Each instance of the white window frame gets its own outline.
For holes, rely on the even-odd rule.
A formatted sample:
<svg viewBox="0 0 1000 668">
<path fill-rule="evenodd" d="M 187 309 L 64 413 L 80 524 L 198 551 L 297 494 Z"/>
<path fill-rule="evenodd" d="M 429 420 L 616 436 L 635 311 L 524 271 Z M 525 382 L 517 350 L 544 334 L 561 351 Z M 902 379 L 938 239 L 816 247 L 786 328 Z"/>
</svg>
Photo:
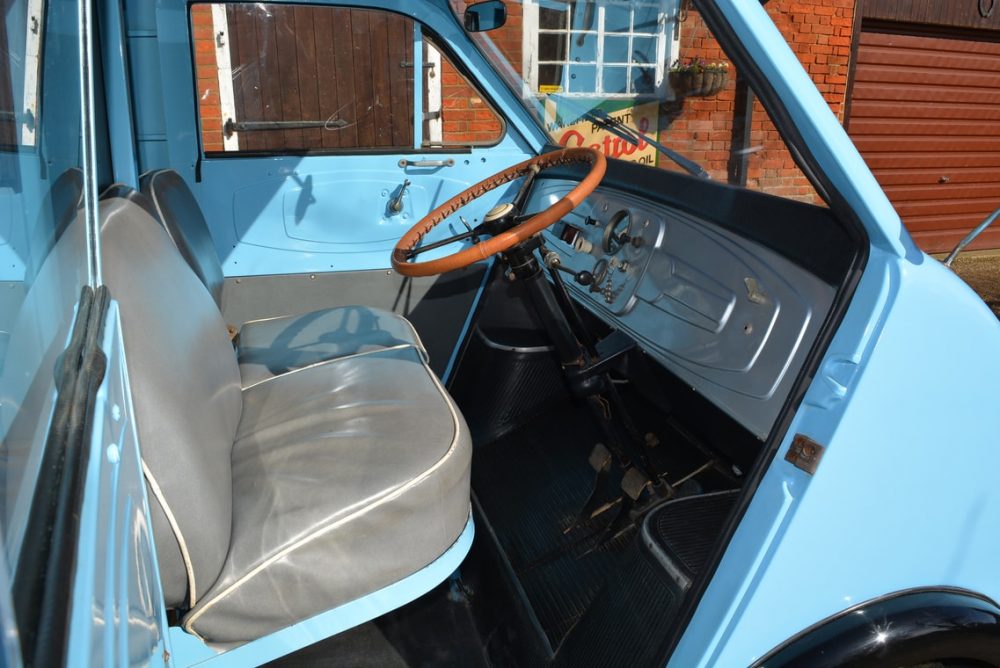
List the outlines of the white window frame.
<svg viewBox="0 0 1000 668">
<path fill-rule="evenodd" d="M 29 0 L 27 10 L 27 20 L 24 62 L 24 78 L 22 108 L 23 112 L 19 113 L 15 109 L 15 118 L 18 118 L 21 126 L 21 135 L 20 142 L 22 146 L 30 147 L 36 145 L 36 130 L 39 120 L 39 87 L 42 35 L 45 24 L 45 4 L 43 0 Z"/>
<path fill-rule="evenodd" d="M 524 96 L 542 97 L 546 94 L 538 90 L 538 75 L 539 65 L 553 64 L 567 66 L 572 65 L 596 65 L 595 90 L 569 92 L 562 90 L 559 95 L 569 97 L 597 97 L 623 99 L 668 99 L 671 95 L 667 80 L 670 63 L 675 59 L 679 50 L 679 22 L 680 0 L 647 0 L 639 2 L 624 0 L 595 0 L 595 13 L 593 29 L 586 31 L 572 31 L 567 10 L 567 26 L 563 30 L 539 29 L 539 6 L 552 4 L 550 0 L 523 0 L 523 50 L 522 69 L 525 85 Z M 645 93 L 625 92 L 603 92 L 604 66 L 609 63 L 604 62 L 605 11 L 608 6 L 623 6 L 631 10 L 629 32 L 606 33 L 614 37 L 629 37 L 628 53 L 632 53 L 632 40 L 636 37 L 654 37 L 656 41 L 656 55 L 653 63 L 613 63 L 617 67 L 626 66 L 627 87 L 632 89 L 632 67 L 653 67 L 655 71 L 654 91 Z M 567 53 L 563 61 L 538 61 L 538 35 L 560 33 L 566 34 Z M 594 61 L 569 61 L 569 51 L 572 41 L 579 34 L 596 35 L 596 53 Z M 659 7 L 657 26 L 654 32 L 634 32 L 634 9 L 636 5 Z"/>
</svg>

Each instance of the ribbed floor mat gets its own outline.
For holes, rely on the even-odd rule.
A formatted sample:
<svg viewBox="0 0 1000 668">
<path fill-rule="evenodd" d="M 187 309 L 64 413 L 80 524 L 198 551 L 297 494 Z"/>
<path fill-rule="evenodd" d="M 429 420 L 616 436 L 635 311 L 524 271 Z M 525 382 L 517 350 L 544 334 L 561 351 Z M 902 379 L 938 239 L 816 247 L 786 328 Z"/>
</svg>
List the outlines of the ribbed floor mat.
<svg viewBox="0 0 1000 668">
<path fill-rule="evenodd" d="M 587 462 L 588 453 L 598 439 L 596 426 L 585 413 L 568 403 L 564 408 L 550 412 L 494 442 L 476 449 L 473 464 L 473 488 L 507 556 L 552 647 L 556 647 L 588 607 L 632 535 L 628 534 L 597 548 L 599 525 L 589 530 L 579 528 L 566 535 L 591 491 L 595 474 Z M 609 522 L 614 514 L 612 510 L 599 519 Z"/>
<path fill-rule="evenodd" d="M 682 498 L 668 503 L 651 512 L 647 519 L 649 535 L 674 562 L 684 568 L 691 577 L 699 573 L 710 555 L 711 550 L 738 495 L 738 490 Z"/>
<path fill-rule="evenodd" d="M 738 491 L 698 495 L 670 501 L 651 511 L 646 520 L 643 533 L 659 547 L 663 555 L 654 554 L 643 540 L 633 541 L 619 568 L 615 569 L 587 612 L 566 638 L 557 655 L 553 668 L 638 668 L 662 666 L 664 659 L 660 645 L 669 635 L 687 590 L 670 575 L 661 560 L 664 556 L 691 579 L 704 567 L 723 524 L 737 497 Z"/>
</svg>

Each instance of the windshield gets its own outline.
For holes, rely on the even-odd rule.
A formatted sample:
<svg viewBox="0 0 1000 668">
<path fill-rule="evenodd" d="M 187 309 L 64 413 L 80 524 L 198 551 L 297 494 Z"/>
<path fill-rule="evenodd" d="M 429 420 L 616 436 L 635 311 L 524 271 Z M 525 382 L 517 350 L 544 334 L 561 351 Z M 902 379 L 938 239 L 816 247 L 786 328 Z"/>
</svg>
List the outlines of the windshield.
<svg viewBox="0 0 1000 668">
<path fill-rule="evenodd" d="M 499 30 L 473 34 L 474 41 L 557 145 L 571 147 L 591 146 L 609 156 L 658 168 L 685 172 L 814 204 L 824 203 L 797 165 L 773 123 L 697 11 L 687 0 L 506 0 L 507 21 Z M 465 3 L 451 2 L 460 19 Z"/>
</svg>

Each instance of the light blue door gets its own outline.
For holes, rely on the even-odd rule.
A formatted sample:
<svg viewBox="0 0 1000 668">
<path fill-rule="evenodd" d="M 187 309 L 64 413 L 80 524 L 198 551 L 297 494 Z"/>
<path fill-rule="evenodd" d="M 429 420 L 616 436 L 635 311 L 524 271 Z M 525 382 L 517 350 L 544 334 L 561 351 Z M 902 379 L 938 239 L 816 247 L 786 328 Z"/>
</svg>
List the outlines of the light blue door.
<svg viewBox="0 0 1000 668">
<path fill-rule="evenodd" d="M 419 21 L 382 9 L 250 3 L 194 6 L 190 11 L 196 69 L 201 155 L 195 191 L 209 222 L 227 276 L 237 276 L 388 268 L 391 248 L 406 230 L 436 207 L 474 183 L 532 155 L 525 141 L 504 123 L 489 98 L 463 75 L 441 40 L 433 40 Z M 468 224 L 473 226 L 504 192 L 494 191 L 461 213 Z M 462 231 L 463 221 L 458 218 L 434 231 L 428 241 Z M 210 19 L 213 40 L 202 46 L 201 38 Z"/>
</svg>

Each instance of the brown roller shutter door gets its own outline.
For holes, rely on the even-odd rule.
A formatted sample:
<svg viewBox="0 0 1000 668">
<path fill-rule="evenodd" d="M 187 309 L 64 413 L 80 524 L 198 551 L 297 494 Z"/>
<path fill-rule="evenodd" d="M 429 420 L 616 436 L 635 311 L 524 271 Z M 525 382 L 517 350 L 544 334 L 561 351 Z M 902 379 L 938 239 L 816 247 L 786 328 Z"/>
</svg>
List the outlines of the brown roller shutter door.
<svg viewBox="0 0 1000 668">
<path fill-rule="evenodd" d="M 960 238 L 1000 205 L 1000 43 L 974 40 L 861 31 L 852 94 L 848 131 L 919 246 L 929 252 L 949 251 Z M 973 248 L 1000 248 L 1000 229 L 992 229 L 980 236 Z"/>
</svg>

